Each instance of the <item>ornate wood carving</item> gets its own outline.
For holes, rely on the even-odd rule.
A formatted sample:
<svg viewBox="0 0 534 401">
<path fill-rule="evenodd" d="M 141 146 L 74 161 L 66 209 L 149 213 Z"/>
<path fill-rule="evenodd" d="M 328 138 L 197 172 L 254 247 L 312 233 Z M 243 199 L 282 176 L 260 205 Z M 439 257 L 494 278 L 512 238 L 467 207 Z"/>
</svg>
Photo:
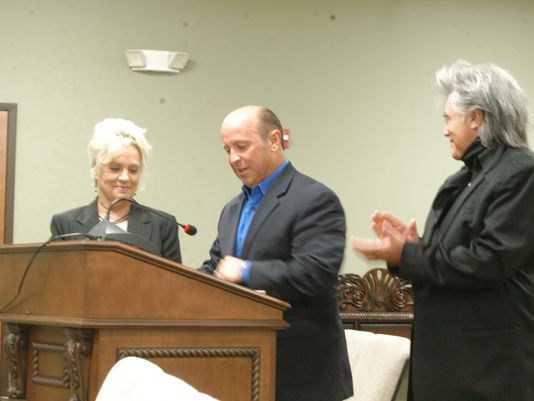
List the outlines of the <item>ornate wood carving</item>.
<svg viewBox="0 0 534 401">
<path fill-rule="evenodd" d="M 134 356 L 144 358 L 190 358 L 225 357 L 229 358 L 236 357 L 243 357 L 250 358 L 252 367 L 251 376 L 251 401 L 258 401 L 260 388 L 260 348 L 119 348 L 117 351 L 117 360 L 130 356 Z"/>
<path fill-rule="evenodd" d="M 403 322 L 410 323 L 413 319 L 413 304 L 414 300 L 411 283 L 390 274 L 386 268 L 374 268 L 365 273 L 362 277 L 355 274 L 347 274 L 338 276 L 338 311 L 342 321 L 351 323 L 370 322 L 396 323 Z"/>
<path fill-rule="evenodd" d="M 68 401 L 88 401 L 88 378 L 89 356 L 91 351 L 92 345 L 93 330 L 65 328 L 65 332 L 67 339 L 65 346 L 65 351 L 71 395 Z"/>
<path fill-rule="evenodd" d="M 32 381 L 37 384 L 44 385 L 53 386 L 68 389 L 70 386 L 69 375 L 64 344 L 58 344 L 38 342 L 33 342 L 31 347 L 32 351 Z M 42 375 L 39 370 L 39 357 L 42 352 L 61 354 L 64 361 L 63 370 L 63 374 L 61 377 L 57 377 Z"/>
<path fill-rule="evenodd" d="M 4 344 L 7 355 L 6 361 L 8 373 L 8 383 L 7 394 L 9 399 L 24 399 L 26 394 L 26 383 L 27 371 L 26 362 L 28 343 L 28 326 L 11 323 L 5 325 L 6 331 Z"/>
</svg>

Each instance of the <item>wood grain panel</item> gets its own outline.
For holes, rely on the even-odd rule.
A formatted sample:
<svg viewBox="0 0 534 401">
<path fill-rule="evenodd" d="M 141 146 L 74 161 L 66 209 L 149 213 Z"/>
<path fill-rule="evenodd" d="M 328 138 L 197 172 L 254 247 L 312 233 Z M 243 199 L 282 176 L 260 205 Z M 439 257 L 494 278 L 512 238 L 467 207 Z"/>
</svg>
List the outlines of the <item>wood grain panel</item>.
<svg viewBox="0 0 534 401">
<path fill-rule="evenodd" d="M 6 111 L 0 110 L 0 211 L 1 215 L 0 220 L 0 244 L 5 244 L 5 220 L 6 204 L 7 170 L 7 148 L 8 126 L 8 112 Z"/>
</svg>

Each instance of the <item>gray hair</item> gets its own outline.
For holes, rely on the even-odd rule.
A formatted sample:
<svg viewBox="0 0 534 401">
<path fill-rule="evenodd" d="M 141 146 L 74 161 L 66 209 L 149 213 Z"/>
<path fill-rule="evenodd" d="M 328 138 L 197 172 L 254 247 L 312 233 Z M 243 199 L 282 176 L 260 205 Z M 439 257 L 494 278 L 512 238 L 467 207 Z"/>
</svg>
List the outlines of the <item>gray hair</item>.
<svg viewBox="0 0 534 401">
<path fill-rule="evenodd" d="M 435 83 L 437 90 L 447 98 L 449 97 L 453 108 L 464 117 L 473 111 L 479 109 L 485 113 L 479 132 L 479 136 L 484 146 L 490 148 L 499 143 L 518 148 L 528 148 L 527 128 L 528 124 L 528 113 L 526 96 L 514 77 L 510 73 L 494 64 L 489 63 L 474 65 L 464 60 L 458 60 L 450 66 L 446 66 L 437 71 Z"/>
<path fill-rule="evenodd" d="M 138 149 L 141 156 L 141 177 L 146 168 L 147 161 L 151 148 L 145 137 L 146 129 L 141 128 L 129 120 L 113 118 L 108 118 L 95 125 L 94 133 L 88 147 L 91 168 L 90 172 L 92 180 L 95 181 L 98 170 L 104 165 L 110 162 L 116 155 L 127 147 L 131 145 Z"/>
</svg>

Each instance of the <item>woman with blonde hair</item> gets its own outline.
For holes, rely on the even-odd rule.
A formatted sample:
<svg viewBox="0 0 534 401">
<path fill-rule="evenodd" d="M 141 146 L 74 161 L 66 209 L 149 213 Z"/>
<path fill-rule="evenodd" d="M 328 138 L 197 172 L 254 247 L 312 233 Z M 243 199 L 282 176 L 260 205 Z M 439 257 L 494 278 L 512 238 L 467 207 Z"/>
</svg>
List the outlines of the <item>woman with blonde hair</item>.
<svg viewBox="0 0 534 401">
<path fill-rule="evenodd" d="M 124 230 L 137 235 L 150 243 L 154 253 L 180 263 L 181 257 L 176 219 L 172 215 L 140 205 L 133 201 L 146 168 L 147 160 L 151 147 L 145 137 L 146 130 L 139 127 L 129 120 L 108 118 L 96 124 L 93 136 L 88 147 L 91 168 L 90 172 L 98 196 L 88 205 L 76 208 L 53 216 L 51 223 L 52 236 L 59 236 L 72 233 L 87 233 L 101 221 L 108 220 Z M 131 201 L 118 201 L 120 197 Z"/>
</svg>

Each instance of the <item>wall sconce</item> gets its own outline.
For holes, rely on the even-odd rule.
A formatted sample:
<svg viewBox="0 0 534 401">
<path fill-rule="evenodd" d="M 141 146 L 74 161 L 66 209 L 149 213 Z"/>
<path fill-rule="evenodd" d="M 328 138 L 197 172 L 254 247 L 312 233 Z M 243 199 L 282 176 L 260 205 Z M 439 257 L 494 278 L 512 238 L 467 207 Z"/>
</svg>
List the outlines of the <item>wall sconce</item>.
<svg viewBox="0 0 534 401">
<path fill-rule="evenodd" d="M 128 65 L 132 71 L 143 71 L 164 72 L 179 73 L 185 66 L 189 58 L 189 54 L 184 52 L 153 50 L 131 49 L 125 50 Z"/>
</svg>

